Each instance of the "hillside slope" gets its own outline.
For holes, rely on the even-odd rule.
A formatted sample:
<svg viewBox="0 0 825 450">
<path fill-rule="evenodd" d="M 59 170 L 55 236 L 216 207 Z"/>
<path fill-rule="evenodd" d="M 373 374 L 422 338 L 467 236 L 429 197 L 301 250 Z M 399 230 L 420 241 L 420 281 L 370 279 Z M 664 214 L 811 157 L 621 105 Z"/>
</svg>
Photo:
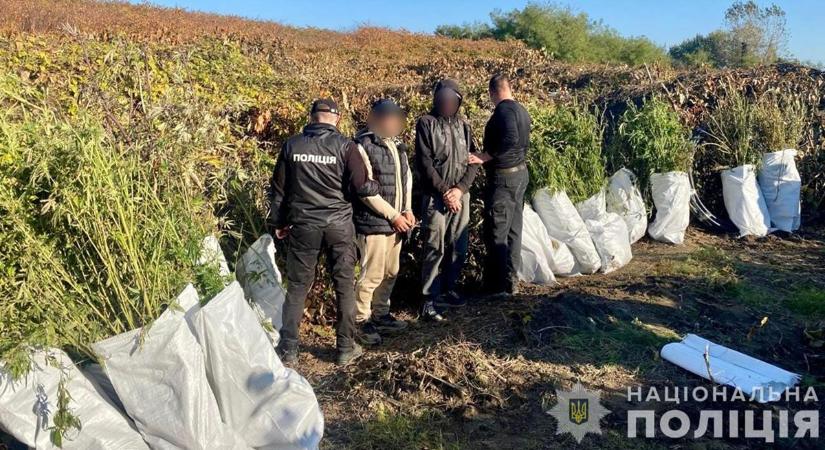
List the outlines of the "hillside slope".
<svg viewBox="0 0 825 450">
<path fill-rule="evenodd" d="M 304 125 L 310 100 L 332 94 L 344 108 L 342 130 L 351 134 L 363 121 L 371 99 L 392 95 L 410 111 L 404 140 L 411 141 L 414 119 L 430 108 L 430 88 L 443 76 L 458 78 L 466 91 L 465 112 L 478 138 L 491 108 L 485 92 L 488 76 L 502 70 L 513 78 L 519 100 L 544 104 L 580 103 L 604 112 L 608 130 L 627 104 L 655 92 L 669 99 L 689 127 L 700 125 L 726 85 L 754 94 L 776 89 L 800 94 L 813 112 L 798 159 L 804 183 L 806 221 L 821 208 L 825 192 L 825 74 L 807 67 L 784 65 L 738 70 L 681 72 L 668 67 L 573 66 L 557 63 L 517 42 L 464 41 L 372 28 L 342 33 L 116 2 L 0 0 L 0 243 L 0 358 L 24 365 L 18 357 L 28 344 L 62 346 L 79 361 L 91 358 L 90 342 L 151 322 L 188 281 L 194 282 L 205 297 L 219 289 L 224 281 L 194 264 L 203 234 L 218 233 L 230 263 L 265 229 L 267 182 L 283 140 Z M 804 332 L 823 329 L 823 233 L 807 222 L 800 237 L 745 242 L 691 228 L 686 247 L 669 247 L 647 240 L 634 247 L 635 260 L 618 273 L 562 280 L 561 287 L 532 287 L 512 303 L 483 302 L 466 308 L 442 328 L 418 323 L 343 375 L 331 364 L 330 296 L 325 283 L 316 283 L 303 332 L 308 344 L 300 369 L 312 380 L 329 421 L 329 448 L 439 448 L 454 443 L 472 448 L 533 448 L 571 446 L 572 438 L 558 435 L 544 411 L 556 388 L 568 388 L 577 380 L 604 391 L 614 415 L 605 421 L 606 436 L 588 438 L 594 448 L 665 448 L 673 442 L 655 440 L 646 445 L 625 438 L 622 391 L 626 385 L 694 385 L 702 381 L 661 361 L 656 350 L 679 335 L 696 332 L 804 374 L 813 385 L 823 378 L 824 358 Z M 702 195 L 719 203 L 718 173 L 707 153 L 693 169 Z M 465 284 L 479 285 L 478 200 L 473 204 L 473 247 Z M 417 292 L 416 257 L 408 250 L 398 293 Z M 393 302 L 412 320 L 415 295 L 399 295 Z M 740 440 L 722 444 L 707 440 L 698 444 L 719 448 L 751 448 Z"/>
</svg>

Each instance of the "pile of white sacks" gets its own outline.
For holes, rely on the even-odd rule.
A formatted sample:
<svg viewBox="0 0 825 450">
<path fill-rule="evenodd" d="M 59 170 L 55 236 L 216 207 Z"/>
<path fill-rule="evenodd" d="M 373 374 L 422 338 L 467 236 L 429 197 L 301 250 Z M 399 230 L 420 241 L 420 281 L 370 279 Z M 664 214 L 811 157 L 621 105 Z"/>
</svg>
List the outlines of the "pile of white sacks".
<svg viewBox="0 0 825 450">
<path fill-rule="evenodd" d="M 691 187 L 686 172 L 654 173 L 651 178 L 651 189 L 656 213 L 654 221 L 648 226 L 648 217 L 644 201 L 635 183 L 636 176 L 624 167 L 612 176 L 605 190 L 575 206 L 564 192 L 552 193 L 545 189 L 535 192 L 531 205 L 525 205 L 522 250 L 522 265 L 518 275 L 522 281 L 539 284 L 554 284 L 556 275 L 565 277 L 599 272 L 608 273 L 623 267 L 632 259 L 631 245 L 643 237 L 646 231 L 653 239 L 674 244 L 683 244 L 685 231 L 689 223 Z"/>
<path fill-rule="evenodd" d="M 631 246 L 647 232 L 653 240 L 682 245 L 689 222 L 692 190 L 688 174 L 684 172 L 654 173 L 650 179 L 655 218 L 649 226 L 644 202 L 635 184 L 635 175 L 624 167 L 611 177 L 606 190 L 576 205 L 572 203 L 564 192 L 551 193 L 546 190 L 537 191 L 532 200 L 532 207 L 525 205 L 523 233 L 522 262 L 519 279 L 538 284 L 553 284 L 556 276 L 570 276 L 614 271 L 628 263 L 632 257 Z M 800 202 L 801 180 L 795 164 L 796 151 L 791 148 L 777 152 L 765 153 L 758 174 L 753 164 L 722 171 L 723 199 L 730 218 L 739 230 L 740 236 L 762 236 L 777 230 L 792 232 L 800 228 Z"/>
<path fill-rule="evenodd" d="M 740 236 L 764 236 L 771 232 L 779 230 L 789 232 L 797 231 L 800 227 L 801 211 L 800 200 L 801 180 L 795 164 L 796 149 L 785 150 L 763 154 L 762 164 L 758 171 L 753 165 L 745 165 L 726 170 L 721 173 L 724 203 L 730 219 L 738 229 Z"/>
<path fill-rule="evenodd" d="M 239 262 L 237 279 L 201 308 L 196 290 L 190 284 L 151 326 L 112 337 L 92 345 L 103 364 L 80 368 L 60 349 L 41 350 L 34 354 L 32 370 L 23 378 L 15 381 L 0 367 L 0 427 L 25 445 L 34 448 L 55 448 L 50 437 L 57 409 L 58 387 L 62 381 L 71 397 L 69 408 L 83 426 L 78 430 L 70 430 L 63 442 L 63 449 L 317 449 L 323 433 L 323 417 L 311 385 L 296 372 L 283 366 L 274 349 L 279 335 L 264 326 L 267 320 L 279 329 L 284 295 L 274 257 L 274 245 L 271 237 L 266 235 L 255 243 Z M 205 249 L 214 249 L 212 258 L 227 272 L 226 265 L 215 238 L 206 238 Z"/>
</svg>

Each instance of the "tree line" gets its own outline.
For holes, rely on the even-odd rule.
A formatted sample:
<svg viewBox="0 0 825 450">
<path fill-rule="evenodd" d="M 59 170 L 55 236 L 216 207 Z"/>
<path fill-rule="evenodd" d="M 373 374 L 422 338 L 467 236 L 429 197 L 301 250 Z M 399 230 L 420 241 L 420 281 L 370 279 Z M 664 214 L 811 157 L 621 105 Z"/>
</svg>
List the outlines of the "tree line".
<svg viewBox="0 0 825 450">
<path fill-rule="evenodd" d="M 523 8 L 504 12 L 497 10 L 490 14 L 491 23 L 469 23 L 461 25 L 444 25 L 437 27 L 435 34 L 451 38 L 474 39 L 521 40 L 531 47 L 542 50 L 556 59 L 569 62 L 638 65 L 648 63 L 669 63 L 683 67 L 745 67 L 772 63 L 789 58 L 786 52 L 789 37 L 785 10 L 774 4 L 762 7 L 752 1 L 737 0 L 726 10 L 724 27 L 704 35 L 699 34 L 667 49 L 642 36 L 630 37 L 620 35 L 617 31 L 601 21 L 593 20 L 584 12 L 576 12 L 569 7 L 550 3 L 530 3 Z"/>
</svg>

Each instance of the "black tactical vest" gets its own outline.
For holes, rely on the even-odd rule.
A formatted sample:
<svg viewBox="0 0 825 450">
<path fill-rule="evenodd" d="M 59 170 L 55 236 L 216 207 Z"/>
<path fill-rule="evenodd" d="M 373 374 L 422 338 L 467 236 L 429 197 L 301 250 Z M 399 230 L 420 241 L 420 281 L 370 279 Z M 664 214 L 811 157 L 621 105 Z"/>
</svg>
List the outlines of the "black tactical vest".
<svg viewBox="0 0 825 450">
<path fill-rule="evenodd" d="M 286 182 L 288 186 L 286 190 L 290 207 L 288 219 L 289 223 L 319 226 L 326 226 L 332 224 L 345 224 L 352 219 L 352 208 L 349 185 L 345 179 L 346 157 L 351 140 L 344 136 L 332 125 L 313 123 L 305 127 L 301 134 L 292 137 L 286 142 L 280 158 L 286 158 L 287 168 Z"/>
</svg>

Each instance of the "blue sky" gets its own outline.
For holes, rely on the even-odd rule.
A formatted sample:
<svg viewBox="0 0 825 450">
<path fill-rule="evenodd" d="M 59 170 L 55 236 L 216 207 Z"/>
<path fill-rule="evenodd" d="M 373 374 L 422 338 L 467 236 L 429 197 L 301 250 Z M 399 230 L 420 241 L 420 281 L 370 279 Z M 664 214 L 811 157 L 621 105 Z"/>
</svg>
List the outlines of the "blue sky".
<svg viewBox="0 0 825 450">
<path fill-rule="evenodd" d="M 493 9 L 509 10 L 523 7 L 528 1 L 464 0 L 420 0 L 397 2 L 370 0 L 336 1 L 330 0 L 297 1 L 267 0 L 220 1 L 216 0 L 155 0 L 151 3 L 194 10 L 231 14 L 300 26 L 309 26 L 339 30 L 348 30 L 363 24 L 401 28 L 418 32 L 432 32 L 439 24 L 486 21 Z M 576 10 L 586 12 L 594 19 L 599 19 L 625 35 L 645 35 L 660 45 L 669 46 L 700 33 L 706 33 L 722 26 L 724 21 L 724 11 L 731 2 L 719 0 L 588 0 L 562 2 L 557 3 L 568 4 Z M 825 62 L 825 0 L 779 0 L 774 2 L 786 10 L 790 34 L 789 51 L 800 60 Z"/>
</svg>

